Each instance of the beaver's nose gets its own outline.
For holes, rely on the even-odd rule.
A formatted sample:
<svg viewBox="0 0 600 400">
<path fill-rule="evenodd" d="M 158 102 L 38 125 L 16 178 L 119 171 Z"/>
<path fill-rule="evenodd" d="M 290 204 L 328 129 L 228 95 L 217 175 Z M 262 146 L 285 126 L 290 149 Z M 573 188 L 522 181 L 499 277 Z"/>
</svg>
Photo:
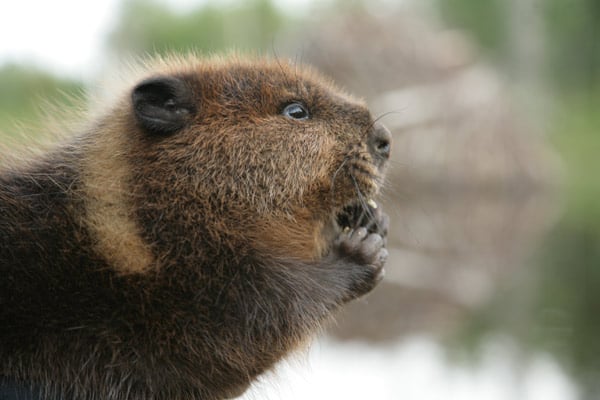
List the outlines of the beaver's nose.
<svg viewBox="0 0 600 400">
<path fill-rule="evenodd" d="M 372 155 L 378 158 L 384 159 L 384 160 L 389 158 L 391 150 L 391 141 L 392 137 L 390 131 L 383 125 L 379 123 L 375 123 L 372 130 L 368 140 L 369 150 L 371 151 Z"/>
</svg>

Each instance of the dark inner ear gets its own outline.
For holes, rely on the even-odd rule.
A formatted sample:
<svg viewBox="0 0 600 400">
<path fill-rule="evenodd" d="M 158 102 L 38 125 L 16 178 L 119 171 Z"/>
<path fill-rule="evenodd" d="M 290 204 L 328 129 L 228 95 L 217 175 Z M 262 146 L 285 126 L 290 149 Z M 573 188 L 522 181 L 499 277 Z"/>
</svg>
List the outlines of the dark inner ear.
<svg viewBox="0 0 600 400">
<path fill-rule="evenodd" d="M 183 128 L 191 118 L 195 112 L 192 90 L 185 81 L 180 78 L 167 76 L 161 76 L 148 79 L 141 82 L 133 89 L 132 95 L 133 111 L 140 126 L 147 132 L 152 134 L 165 135 L 173 133 Z"/>
</svg>

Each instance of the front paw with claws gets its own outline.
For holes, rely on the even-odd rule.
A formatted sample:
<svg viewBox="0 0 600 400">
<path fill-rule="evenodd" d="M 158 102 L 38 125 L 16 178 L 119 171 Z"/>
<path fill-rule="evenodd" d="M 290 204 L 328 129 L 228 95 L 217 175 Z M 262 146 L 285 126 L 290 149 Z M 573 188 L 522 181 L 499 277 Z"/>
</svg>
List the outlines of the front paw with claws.
<svg viewBox="0 0 600 400">
<path fill-rule="evenodd" d="M 359 297 L 369 292 L 380 282 L 384 275 L 384 265 L 388 256 L 388 252 L 385 247 L 389 221 L 388 216 L 378 207 L 371 207 L 360 215 L 355 213 L 354 228 L 346 227 L 339 235 L 334 243 L 334 253 L 352 269 L 352 281 L 349 286 L 349 295 L 347 300 Z"/>
</svg>

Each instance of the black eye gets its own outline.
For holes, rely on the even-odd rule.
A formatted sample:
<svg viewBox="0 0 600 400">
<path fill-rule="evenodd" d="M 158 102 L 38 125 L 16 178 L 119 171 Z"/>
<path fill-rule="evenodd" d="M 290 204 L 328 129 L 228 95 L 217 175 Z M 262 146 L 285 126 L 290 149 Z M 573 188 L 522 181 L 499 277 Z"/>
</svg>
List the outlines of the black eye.
<svg viewBox="0 0 600 400">
<path fill-rule="evenodd" d="M 282 114 L 287 117 L 298 120 L 302 120 L 309 119 L 310 115 L 307 109 L 303 104 L 294 102 L 289 104 L 283 109 Z"/>
</svg>

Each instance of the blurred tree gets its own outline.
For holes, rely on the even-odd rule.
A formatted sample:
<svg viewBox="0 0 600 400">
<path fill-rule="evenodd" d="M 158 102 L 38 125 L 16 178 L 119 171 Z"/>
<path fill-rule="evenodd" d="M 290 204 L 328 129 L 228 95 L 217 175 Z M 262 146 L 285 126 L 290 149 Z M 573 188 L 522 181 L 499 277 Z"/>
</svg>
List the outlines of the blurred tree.
<svg viewBox="0 0 600 400">
<path fill-rule="evenodd" d="M 541 347 L 555 355 L 571 370 L 573 376 L 579 381 L 583 399 L 598 399 L 600 395 L 600 343 L 597 339 L 600 335 L 600 320 L 597 316 L 600 305 L 600 240 L 597 221 L 590 220 L 586 223 L 575 222 L 567 216 L 555 228 L 542 249 L 540 264 L 542 268 L 538 285 L 536 302 L 530 316 L 530 339 L 535 347 Z"/>
<path fill-rule="evenodd" d="M 30 123 L 36 122 L 40 115 L 40 102 L 44 99 L 62 97 L 61 103 L 68 103 L 68 97 L 78 95 L 82 92 L 83 87 L 82 83 L 71 80 L 58 78 L 48 73 L 30 66 L 23 66 L 11 64 L 0 67 L 0 136 L 14 131 L 16 121 Z"/>
<path fill-rule="evenodd" d="M 598 92 L 600 75 L 600 2 L 596 0 L 545 0 L 544 5 L 549 56 L 548 63 L 550 76 L 559 89 L 566 90 L 584 90 L 589 94 Z"/>
<path fill-rule="evenodd" d="M 475 37 L 481 46 L 489 52 L 498 61 L 506 57 L 508 51 L 507 47 L 509 7 L 509 2 L 502 0 L 488 0 L 484 1 L 472 0 L 436 0 L 438 8 L 444 21 L 448 26 L 467 30 Z"/>
<path fill-rule="evenodd" d="M 544 75 L 544 82 L 552 91 L 556 107 L 553 113 L 545 115 L 549 135 L 563 160 L 566 170 L 565 192 L 566 198 L 564 214 L 545 240 L 531 266 L 531 276 L 518 276 L 470 321 L 466 337 L 473 345 L 485 339 L 488 333 L 506 332 L 529 350 L 550 352 L 570 371 L 574 380 L 580 384 L 581 399 L 600 399 L 600 321 L 597 316 L 600 304 L 600 182 L 593 172 L 599 169 L 600 131 L 600 5 L 599 0 L 436 0 L 444 20 L 448 25 L 469 30 L 495 60 L 505 60 L 502 65 L 523 70 L 530 80 L 535 70 Z M 533 26 L 542 34 L 544 52 L 531 56 L 533 40 L 528 33 Z M 536 61 L 537 68 L 521 63 L 532 59 Z"/>
<path fill-rule="evenodd" d="M 156 2 L 141 0 L 127 0 L 124 4 L 119 21 L 115 30 L 109 38 L 109 47 L 119 54 L 134 54 L 141 55 L 158 53 L 163 54 L 171 51 L 182 52 L 192 50 L 206 52 L 212 52 L 229 48 L 244 50 L 257 49 L 269 49 L 277 33 L 289 20 L 272 4 L 271 0 L 253 0 L 225 6 L 210 2 L 203 6 L 184 14 L 179 14 Z"/>
<path fill-rule="evenodd" d="M 522 44 L 532 40 L 527 31 L 538 22 L 534 18 L 540 17 L 545 35 L 545 57 L 538 62 L 545 65 L 544 71 L 552 86 L 561 90 L 584 90 L 590 93 L 597 93 L 600 77 L 600 0 L 556 0 L 518 1 L 488 0 L 484 1 L 468 0 L 435 0 L 446 25 L 468 30 L 496 62 L 509 67 L 519 66 L 520 60 L 513 59 L 524 55 L 520 51 Z"/>
</svg>

